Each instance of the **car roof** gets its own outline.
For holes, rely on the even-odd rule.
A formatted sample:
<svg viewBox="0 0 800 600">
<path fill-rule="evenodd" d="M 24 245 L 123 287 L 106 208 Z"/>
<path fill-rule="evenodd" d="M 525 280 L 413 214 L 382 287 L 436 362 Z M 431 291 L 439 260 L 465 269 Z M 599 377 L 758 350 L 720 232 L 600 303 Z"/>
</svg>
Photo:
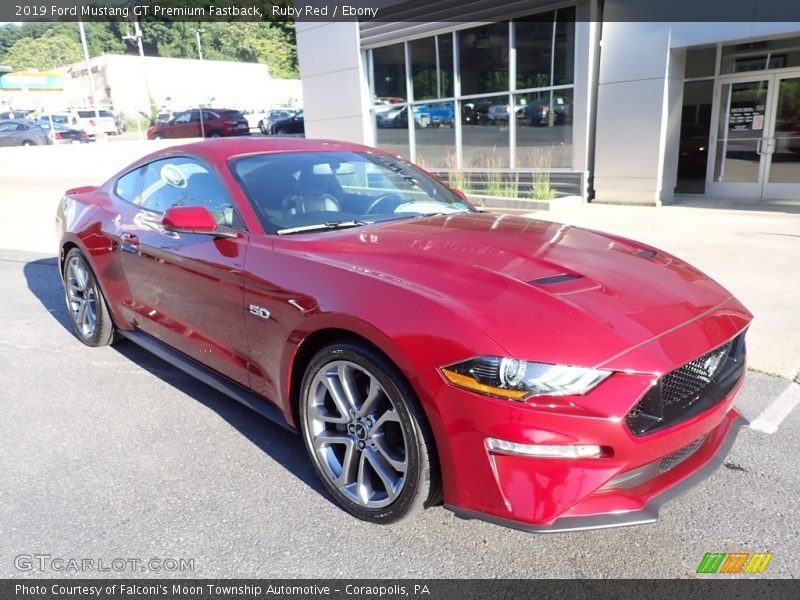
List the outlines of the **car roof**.
<svg viewBox="0 0 800 600">
<path fill-rule="evenodd" d="M 325 139 L 314 139 L 283 137 L 236 137 L 224 138 L 201 141 L 171 147 L 153 153 L 142 159 L 139 163 L 149 162 L 162 157 L 184 154 L 193 155 L 213 162 L 218 161 L 226 161 L 234 157 L 267 153 L 290 152 L 329 152 L 333 151 L 352 152 L 367 152 L 387 156 L 397 156 L 389 152 L 355 143 Z"/>
</svg>

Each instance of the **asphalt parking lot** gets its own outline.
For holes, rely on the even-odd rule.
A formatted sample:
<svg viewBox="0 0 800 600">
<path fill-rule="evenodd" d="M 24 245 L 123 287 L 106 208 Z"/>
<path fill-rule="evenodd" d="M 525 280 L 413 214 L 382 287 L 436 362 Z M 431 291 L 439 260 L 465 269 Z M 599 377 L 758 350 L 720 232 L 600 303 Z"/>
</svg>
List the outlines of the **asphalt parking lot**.
<svg viewBox="0 0 800 600">
<path fill-rule="evenodd" d="M 299 439 L 129 343 L 95 350 L 82 346 L 69 331 L 55 260 L 39 254 L 0 250 L 0 273 L 5 301 L 0 317 L 0 403 L 6 411 L 0 425 L 0 577 L 89 576 L 93 573 L 65 573 L 47 569 L 19 570 L 15 557 L 35 554 L 110 562 L 116 559 L 195 559 L 193 572 L 109 571 L 102 576 L 283 577 L 692 577 L 705 552 L 773 552 L 767 575 L 793 578 L 800 570 L 800 531 L 796 493 L 800 483 L 795 454 L 800 440 L 800 410 L 790 411 L 773 433 L 744 428 L 724 466 L 702 485 L 663 508 L 659 523 L 639 527 L 549 535 L 527 534 L 476 521 L 461 521 L 439 506 L 412 520 L 383 528 L 354 520 L 335 506 L 315 478 Z M 798 387 L 784 379 L 751 372 L 737 405 L 751 421 L 769 412 L 779 397 L 790 403 Z"/>
</svg>

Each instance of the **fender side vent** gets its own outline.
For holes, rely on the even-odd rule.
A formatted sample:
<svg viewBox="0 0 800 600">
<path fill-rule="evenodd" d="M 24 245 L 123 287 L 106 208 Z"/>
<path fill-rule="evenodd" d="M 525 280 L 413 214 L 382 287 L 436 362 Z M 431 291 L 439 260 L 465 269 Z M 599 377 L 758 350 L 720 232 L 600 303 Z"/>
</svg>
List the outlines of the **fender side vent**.
<svg viewBox="0 0 800 600">
<path fill-rule="evenodd" d="M 640 250 L 636 252 L 636 255 L 643 258 L 653 258 L 656 256 L 657 252 L 653 250 Z"/>
<path fill-rule="evenodd" d="M 559 274 L 561 275 L 548 276 L 537 279 L 532 280 L 528 283 L 539 285 L 549 285 L 573 280 L 582 278 L 584 276 L 573 274 Z"/>
</svg>

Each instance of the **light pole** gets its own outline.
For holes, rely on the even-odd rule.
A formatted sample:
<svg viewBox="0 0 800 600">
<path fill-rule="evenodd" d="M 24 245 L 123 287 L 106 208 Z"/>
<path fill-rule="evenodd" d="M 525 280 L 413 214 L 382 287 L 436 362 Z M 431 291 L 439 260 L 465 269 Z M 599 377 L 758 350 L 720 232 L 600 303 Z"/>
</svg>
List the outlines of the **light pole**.
<svg viewBox="0 0 800 600">
<path fill-rule="evenodd" d="M 97 106 L 97 101 L 95 95 L 95 90 L 88 49 L 84 24 L 81 20 L 78 24 L 84 57 L 85 66 L 86 66 L 90 92 L 95 114 L 96 122 L 99 122 L 99 112 Z"/>
<path fill-rule="evenodd" d="M 147 96 L 147 100 L 148 112 L 152 113 L 151 94 L 145 66 L 146 62 L 143 50 L 142 38 L 143 36 L 139 22 L 134 19 L 134 35 L 126 35 L 122 38 L 129 41 L 132 40 L 136 42 L 138 46 L 138 50 L 141 61 L 142 72 Z M 141 138 L 141 127 L 139 124 L 139 132 Z M 139 123 L 138 114 L 137 110 L 137 123 Z"/>
<path fill-rule="evenodd" d="M 196 41 L 199 60 L 203 60 L 202 46 L 201 41 L 201 34 L 206 31 L 202 28 L 192 28 L 196 36 Z"/>
</svg>

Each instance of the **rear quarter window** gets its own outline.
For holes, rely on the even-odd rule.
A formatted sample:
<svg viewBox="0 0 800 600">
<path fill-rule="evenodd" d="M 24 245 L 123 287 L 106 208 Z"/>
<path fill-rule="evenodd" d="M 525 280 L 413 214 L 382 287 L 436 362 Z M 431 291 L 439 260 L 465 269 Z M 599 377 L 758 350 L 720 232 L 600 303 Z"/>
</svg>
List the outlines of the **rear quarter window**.
<svg viewBox="0 0 800 600">
<path fill-rule="evenodd" d="M 144 167 L 143 166 L 120 177 L 117 181 L 115 187 L 115 194 L 120 198 L 128 202 L 136 203 L 140 193 L 141 183 L 141 178 Z"/>
</svg>

